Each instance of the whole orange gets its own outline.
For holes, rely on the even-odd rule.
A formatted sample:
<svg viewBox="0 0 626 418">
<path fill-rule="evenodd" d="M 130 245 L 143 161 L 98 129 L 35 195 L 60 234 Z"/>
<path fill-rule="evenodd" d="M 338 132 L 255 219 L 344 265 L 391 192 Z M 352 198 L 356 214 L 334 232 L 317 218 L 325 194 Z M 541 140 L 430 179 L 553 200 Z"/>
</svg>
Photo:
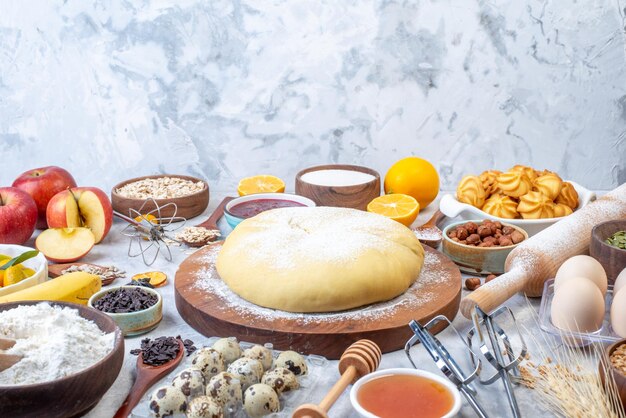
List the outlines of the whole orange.
<svg viewBox="0 0 626 418">
<path fill-rule="evenodd" d="M 421 208 L 423 209 L 435 199 L 439 192 L 439 176 L 434 166 L 426 160 L 416 157 L 407 157 L 393 164 L 386 174 L 384 181 L 384 187 L 385 193 L 399 193 L 408 195 L 413 197 L 418 201 Z"/>
</svg>

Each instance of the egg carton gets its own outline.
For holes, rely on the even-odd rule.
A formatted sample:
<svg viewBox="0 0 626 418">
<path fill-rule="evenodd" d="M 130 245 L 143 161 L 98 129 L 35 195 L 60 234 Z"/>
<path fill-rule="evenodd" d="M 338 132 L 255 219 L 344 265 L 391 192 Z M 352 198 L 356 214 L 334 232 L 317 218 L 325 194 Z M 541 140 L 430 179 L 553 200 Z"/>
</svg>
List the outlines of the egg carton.
<svg viewBox="0 0 626 418">
<path fill-rule="evenodd" d="M 298 376 L 298 380 L 300 384 L 300 388 L 294 391 L 286 392 L 279 396 L 281 408 L 279 412 L 267 415 L 268 418 L 288 418 L 299 405 L 311 402 L 313 393 L 318 392 L 317 388 L 328 387 L 332 386 L 334 375 L 324 370 L 330 363 L 325 357 L 316 355 L 303 355 L 307 363 L 308 369 L 308 374 L 303 376 Z M 139 404 L 135 407 L 131 413 L 131 418 L 152 418 L 154 417 L 149 408 L 150 398 L 152 391 L 161 386 L 169 386 L 176 375 L 181 371 L 191 366 L 192 353 L 190 356 L 186 356 L 176 368 L 150 388 Z M 248 418 L 242 407 L 225 416 L 231 418 Z M 219 338 L 217 337 L 210 337 L 202 347 L 211 347 Z M 243 350 L 258 344 L 246 342 L 238 342 Z M 278 350 L 273 350 L 273 357 L 275 360 L 282 351 Z M 171 417 L 174 418 L 184 418 L 185 414 L 178 414 Z M 189 397 L 188 402 L 193 398 Z"/>
<path fill-rule="evenodd" d="M 613 285 L 609 285 L 605 297 L 605 313 L 602 325 L 597 331 L 588 333 L 582 332 L 568 332 L 566 337 L 568 344 L 573 342 L 577 345 L 586 345 L 594 342 L 609 343 L 613 343 L 622 339 L 613 330 L 610 323 L 610 309 L 613 298 Z M 551 307 L 554 296 L 554 279 L 550 279 L 545 282 L 539 312 L 539 324 L 541 329 L 547 333 L 556 337 L 562 340 L 564 337 L 564 331 L 558 328 L 552 323 L 551 312 Z"/>
</svg>

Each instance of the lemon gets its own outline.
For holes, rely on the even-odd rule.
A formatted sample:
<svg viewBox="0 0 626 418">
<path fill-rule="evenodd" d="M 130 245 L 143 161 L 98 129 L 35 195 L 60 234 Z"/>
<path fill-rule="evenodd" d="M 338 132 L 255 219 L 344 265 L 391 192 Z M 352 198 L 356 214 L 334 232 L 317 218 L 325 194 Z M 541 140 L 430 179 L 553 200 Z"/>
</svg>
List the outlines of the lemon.
<svg viewBox="0 0 626 418">
<path fill-rule="evenodd" d="M 18 283 L 26 278 L 22 269 L 21 265 L 13 265 L 4 271 L 4 286 L 9 286 Z"/>
<path fill-rule="evenodd" d="M 378 197 L 374 199 L 368 204 L 367 209 L 368 212 L 376 213 L 382 215 L 399 222 L 408 227 L 415 221 L 420 209 L 420 205 L 416 199 L 411 196 L 403 194 L 390 194 Z"/>
</svg>

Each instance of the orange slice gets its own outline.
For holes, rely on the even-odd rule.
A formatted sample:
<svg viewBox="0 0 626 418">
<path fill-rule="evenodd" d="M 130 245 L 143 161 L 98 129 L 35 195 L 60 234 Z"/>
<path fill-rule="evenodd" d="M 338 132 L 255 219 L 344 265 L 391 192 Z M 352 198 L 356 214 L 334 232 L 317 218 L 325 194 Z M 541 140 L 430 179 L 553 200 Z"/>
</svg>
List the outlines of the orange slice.
<svg viewBox="0 0 626 418">
<path fill-rule="evenodd" d="M 259 175 L 245 178 L 240 181 L 237 189 L 239 196 L 261 193 L 282 193 L 285 189 L 285 185 L 284 181 L 277 177 L 270 175 Z"/>
<path fill-rule="evenodd" d="M 167 280 L 167 276 L 165 273 L 158 271 L 150 271 L 152 272 L 139 273 L 132 276 L 132 280 L 137 281 L 143 278 L 150 278 L 149 282 L 152 286 L 157 287 L 161 286 L 165 284 Z"/>
<path fill-rule="evenodd" d="M 157 224 L 158 222 L 156 216 L 155 216 L 151 214 L 144 214 L 146 215 L 141 215 L 134 218 L 134 219 L 136 222 L 140 222 L 143 220 L 145 220 L 154 224 Z"/>
<path fill-rule="evenodd" d="M 408 227 L 414 222 L 419 212 L 420 206 L 417 200 L 409 195 L 401 194 L 389 194 L 375 198 L 368 204 L 367 209 L 368 212 L 376 213 L 397 221 Z"/>
</svg>

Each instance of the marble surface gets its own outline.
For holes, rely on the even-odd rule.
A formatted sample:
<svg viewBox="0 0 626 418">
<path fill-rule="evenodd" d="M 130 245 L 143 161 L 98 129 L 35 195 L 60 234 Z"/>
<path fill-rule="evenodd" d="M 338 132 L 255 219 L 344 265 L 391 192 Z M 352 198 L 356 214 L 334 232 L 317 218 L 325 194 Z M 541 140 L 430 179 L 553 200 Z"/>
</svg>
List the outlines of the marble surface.
<svg viewBox="0 0 626 418">
<path fill-rule="evenodd" d="M 113 416 L 125 398 L 134 380 L 136 356 L 129 354 L 130 350 L 140 346 L 141 339 L 145 337 L 154 338 L 165 335 L 180 336 L 194 340 L 197 346 L 202 346 L 208 339 L 186 324 L 177 311 L 174 300 L 174 278 L 177 267 L 184 259 L 194 251 L 185 247 L 173 247 L 173 262 L 168 262 L 159 257 L 152 267 L 146 267 L 139 258 L 127 258 L 128 239 L 120 233 L 125 224 L 116 220 L 108 236 L 85 257 L 80 261 L 102 265 L 115 265 L 125 271 L 128 278 L 137 273 L 153 270 L 159 270 L 164 272 L 170 277 L 166 285 L 157 289 L 163 296 L 163 319 L 158 328 L 143 336 L 125 339 L 125 356 L 122 370 L 114 384 L 92 411 L 87 414 L 87 418 L 104 418 Z M 520 295 L 516 295 L 507 304 L 514 312 L 524 332 L 527 341 L 531 340 L 531 334 L 543 342 L 543 335 L 537 332 L 535 318 L 538 308 L 539 300 L 528 301 Z M 491 417 L 499 417 L 510 416 L 510 411 L 501 382 L 497 382 L 490 386 L 477 386 L 479 401 Z M 330 361 L 325 365 L 322 373 L 325 377 L 309 390 L 306 399 L 310 402 L 319 402 L 332 386 L 339 376 L 337 369 L 337 361 Z M 533 391 L 523 388 L 516 388 L 515 392 L 523 416 L 552 417 L 538 403 Z M 453 355 L 462 360 L 464 365 L 469 367 L 467 352 L 452 331 L 446 330 L 438 336 Z M 349 391 L 345 391 L 331 410 L 330 417 L 342 417 L 357 418 L 358 414 L 352 409 L 349 398 Z M 412 367 L 402 350 L 383 355 L 380 368 Z M 421 346 L 416 346 L 412 352 L 418 368 L 438 373 L 437 368 Z M 458 313 L 453 323 L 463 335 L 471 327 L 471 322 Z M 423 223 L 430 217 L 437 206 L 436 202 L 420 214 L 416 224 Z M 463 406 L 458 416 L 467 418 L 476 416 L 467 403 L 463 400 Z M 205 219 L 213 210 L 223 196 L 219 196 L 210 205 L 204 214 L 191 222 Z M 224 234 L 228 234 L 231 228 L 222 220 L 220 227 Z M 128 279 L 118 279 L 112 286 L 126 283 Z M 144 414 L 135 414 L 132 418 L 149 418 Z M 533 359 L 537 360 L 536 350 L 532 350 Z M 290 417 L 288 410 L 280 418 Z M 33 245 L 33 237 L 26 245 Z"/>
<path fill-rule="evenodd" d="M 233 0 L 146 0 L 134 2 L 115 0 L 3 0 L 0 5 L 0 146 L 3 158 L 0 184 L 9 184 L 20 171 L 44 165 L 61 165 L 76 173 L 79 184 L 107 188 L 127 177 L 164 172 L 196 175 L 207 179 L 214 191 L 230 191 L 241 177 L 263 172 L 281 175 L 291 187 L 297 170 L 313 164 L 338 162 L 365 164 L 384 172 L 394 161 L 408 155 L 421 155 L 434 163 L 441 173 L 443 189 L 453 189 L 460 176 L 493 167 L 503 169 L 519 162 L 553 170 L 592 189 L 610 189 L 626 181 L 626 85 L 624 0 L 592 0 L 566 3 L 543 0 L 507 1 L 397 0 Z"/>
</svg>

